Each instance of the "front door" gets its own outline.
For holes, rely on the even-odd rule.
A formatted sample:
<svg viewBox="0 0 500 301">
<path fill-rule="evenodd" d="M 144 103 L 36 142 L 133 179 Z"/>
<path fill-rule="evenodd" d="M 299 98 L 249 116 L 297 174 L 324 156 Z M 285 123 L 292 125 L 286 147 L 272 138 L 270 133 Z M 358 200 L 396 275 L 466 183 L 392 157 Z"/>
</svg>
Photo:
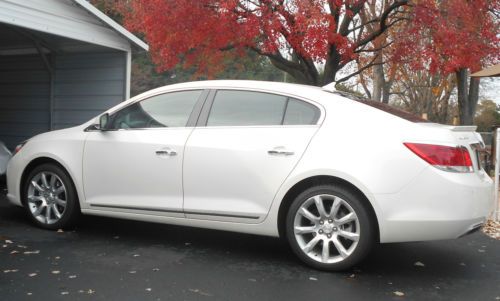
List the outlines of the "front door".
<svg viewBox="0 0 500 301">
<path fill-rule="evenodd" d="M 133 211 L 139 210 L 146 214 L 174 216 L 183 216 L 182 209 L 183 200 L 182 185 L 182 165 L 186 141 L 194 127 L 187 127 L 189 118 L 202 94 L 202 90 L 193 90 L 157 95 L 129 105 L 110 116 L 110 130 L 90 132 L 85 143 L 83 163 L 83 177 L 86 202 L 94 209 L 106 210 L 107 209 Z"/>
</svg>

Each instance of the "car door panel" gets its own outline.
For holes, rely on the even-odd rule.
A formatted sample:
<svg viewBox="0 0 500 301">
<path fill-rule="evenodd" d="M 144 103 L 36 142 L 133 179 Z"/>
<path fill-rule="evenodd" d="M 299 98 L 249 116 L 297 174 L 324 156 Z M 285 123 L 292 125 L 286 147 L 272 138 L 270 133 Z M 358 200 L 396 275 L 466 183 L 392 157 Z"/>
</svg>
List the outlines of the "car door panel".
<svg viewBox="0 0 500 301">
<path fill-rule="evenodd" d="M 183 211 L 182 168 L 185 144 L 192 131 L 208 91 L 198 90 L 182 90 L 168 93 L 158 94 L 131 104 L 109 116 L 109 126 L 101 130 L 89 132 L 84 148 L 83 167 L 83 180 L 86 202 L 95 209 L 132 210 L 141 210 L 145 214 L 151 214 L 184 217 Z"/>
<path fill-rule="evenodd" d="M 133 208 L 144 209 L 158 209 L 157 211 L 176 216 L 182 216 L 182 171 L 183 149 L 192 128 L 174 128 L 170 129 L 128 130 L 89 133 L 85 144 L 83 164 L 84 182 L 86 201 L 93 207 L 99 208 L 113 207 L 127 209 Z M 165 150 L 176 153 L 174 155 L 164 154 Z"/>
<path fill-rule="evenodd" d="M 277 191 L 298 162 L 314 134 L 317 130 L 317 126 L 298 126 L 280 127 L 218 127 L 196 128 L 191 135 L 186 145 L 184 168 L 184 208 L 186 217 L 219 220 L 239 220 L 239 222 L 256 223 L 262 220 L 267 214 Z M 269 152 L 277 149 L 279 153 L 282 149 L 292 154 L 274 154 Z"/>
</svg>

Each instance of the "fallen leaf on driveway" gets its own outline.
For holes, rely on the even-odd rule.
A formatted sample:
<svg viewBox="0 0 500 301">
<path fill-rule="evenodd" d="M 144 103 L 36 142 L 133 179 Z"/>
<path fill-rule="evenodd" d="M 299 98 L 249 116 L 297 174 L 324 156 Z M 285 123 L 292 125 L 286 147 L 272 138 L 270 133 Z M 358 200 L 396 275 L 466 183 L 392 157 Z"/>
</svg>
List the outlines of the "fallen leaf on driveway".
<svg viewBox="0 0 500 301">
<path fill-rule="evenodd" d="M 38 250 L 34 250 L 36 251 L 26 251 L 22 253 L 26 255 L 34 254 L 38 254 L 41 252 Z"/>
<path fill-rule="evenodd" d="M 198 289 L 189 289 L 189 291 L 205 296 L 212 296 L 211 294 L 204 292 Z"/>
<path fill-rule="evenodd" d="M 404 293 L 399 291 L 392 292 L 395 293 L 393 294 L 399 297 L 405 296 L 405 294 Z"/>
<path fill-rule="evenodd" d="M 418 261 L 414 263 L 414 266 L 424 267 L 425 265 L 425 264 L 419 261 Z"/>
</svg>

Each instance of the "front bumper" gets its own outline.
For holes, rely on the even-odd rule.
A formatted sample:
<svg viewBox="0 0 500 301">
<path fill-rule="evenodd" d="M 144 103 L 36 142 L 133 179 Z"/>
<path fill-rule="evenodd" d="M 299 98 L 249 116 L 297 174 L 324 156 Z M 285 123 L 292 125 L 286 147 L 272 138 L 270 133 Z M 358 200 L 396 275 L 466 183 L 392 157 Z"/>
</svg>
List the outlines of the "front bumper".
<svg viewBox="0 0 500 301">
<path fill-rule="evenodd" d="M 7 191 L 8 189 L 7 197 L 9 201 L 13 204 L 18 206 L 22 206 L 20 195 L 20 186 L 22 174 L 23 169 L 21 165 L 21 160 L 16 156 L 12 157 L 7 166 L 6 180 L 7 184 Z"/>
<path fill-rule="evenodd" d="M 481 226 L 488 218 L 494 208 L 494 185 L 490 177 L 483 171 L 472 173 L 453 173 L 442 171 L 432 167 L 428 167 L 407 186 L 399 192 L 394 194 L 378 194 L 376 198 L 382 213 L 379 217 L 380 233 L 380 242 L 389 242 L 420 241 L 432 240 L 451 239 L 457 238 L 467 234 Z"/>
</svg>

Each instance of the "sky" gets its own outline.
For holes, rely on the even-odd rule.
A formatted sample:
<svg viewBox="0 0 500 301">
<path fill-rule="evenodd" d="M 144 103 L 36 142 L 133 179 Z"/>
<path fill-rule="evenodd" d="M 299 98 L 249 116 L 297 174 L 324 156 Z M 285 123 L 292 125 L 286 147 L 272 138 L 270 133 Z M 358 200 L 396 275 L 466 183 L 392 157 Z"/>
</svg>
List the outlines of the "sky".
<svg viewBox="0 0 500 301">
<path fill-rule="evenodd" d="M 490 99 L 494 101 L 498 104 L 500 104 L 500 77 L 495 77 L 497 78 L 482 78 L 481 80 L 480 95 L 480 100 L 485 99 Z"/>
</svg>

